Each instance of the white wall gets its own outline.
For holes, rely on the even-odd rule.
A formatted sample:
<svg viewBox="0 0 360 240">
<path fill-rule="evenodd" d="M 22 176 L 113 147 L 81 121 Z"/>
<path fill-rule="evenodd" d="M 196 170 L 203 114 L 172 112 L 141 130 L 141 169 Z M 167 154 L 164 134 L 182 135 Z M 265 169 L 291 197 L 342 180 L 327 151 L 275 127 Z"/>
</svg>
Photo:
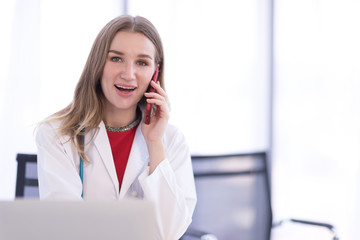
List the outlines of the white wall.
<svg viewBox="0 0 360 240">
<path fill-rule="evenodd" d="M 205 154 L 216 153 L 243 152 L 268 149 L 268 117 L 269 93 L 268 89 L 269 79 L 269 12 L 267 0 L 246 1 L 218 0 L 201 1 L 187 0 L 155 0 L 151 1 L 143 0 L 129 1 L 129 13 L 133 15 L 143 15 L 148 17 L 159 29 L 164 41 L 166 62 L 166 86 L 172 106 L 171 121 L 182 129 L 188 138 L 192 152 Z M 165 11 L 155 11 L 161 7 Z"/>
<path fill-rule="evenodd" d="M 1 0 L 0 5 L 0 28 L 2 32 L 1 38 L 0 51 L 2 53 L 0 56 L 0 123 L 0 128 L 1 133 L 0 142 L 0 150 L 1 154 L 0 163 L 0 198 L 2 199 L 5 197 L 9 198 L 9 195 L 15 191 L 15 183 L 14 179 L 15 173 L 15 163 L 11 162 L 14 158 L 12 155 L 12 160 L 5 160 L 10 156 L 4 152 L 10 147 L 6 144 L 7 142 L 5 136 L 9 135 L 5 131 L 5 129 L 11 130 L 8 126 L 7 128 L 3 127 L 5 123 L 4 119 L 5 117 L 5 94 L 7 91 L 5 87 L 7 76 L 8 78 L 9 60 L 11 55 L 10 52 L 10 47 L 12 31 L 12 24 L 14 9 L 14 1 L 5 2 Z"/>
<path fill-rule="evenodd" d="M 357 227 L 360 221 L 360 210 L 358 205 L 360 198 L 360 96 L 360 29 L 357 25 L 360 21 L 360 1 L 333 1 L 307 0 L 295 1 L 282 0 L 276 1 L 275 16 L 275 101 L 273 174 L 274 212 L 277 219 L 291 217 L 330 222 L 338 228 L 341 239 L 358 240 Z"/>
<path fill-rule="evenodd" d="M 16 161 L 16 153 L 36 153 L 36 148 L 34 142 L 34 130 L 37 123 L 47 116 L 64 107 L 72 100 L 74 89 L 86 60 L 93 41 L 100 30 L 109 20 L 123 12 L 121 1 L 109 0 L 95 1 L 77 0 L 47 1 L 35 0 L 31 1 L 23 0 L 15 0 L 0 2 L 1 29 L 3 29 L 1 41 L 0 100 L 0 199 L 13 199 L 15 195 Z"/>
<path fill-rule="evenodd" d="M 265 0 L 234 3 L 229 0 L 221 3 L 217 1 L 165 0 L 146 1 L 129 1 L 129 13 L 133 15 L 142 15 L 150 19 L 158 29 L 163 39 L 166 58 L 166 86 L 171 102 L 171 122 L 179 126 L 185 134 L 193 153 L 215 153 L 240 152 L 266 149 L 268 145 L 268 111 L 268 52 L 267 5 Z M 17 0 L 4 5 L 11 14 L 7 16 L 4 22 L 9 34 L 8 39 L 0 43 L 8 50 L 2 59 L 6 67 L 2 72 L 1 82 L 4 87 L 1 97 L 1 122 L 0 179 L 0 199 L 12 199 L 15 191 L 16 164 L 15 157 L 17 152 L 28 153 L 36 152 L 33 132 L 37 122 L 65 106 L 71 101 L 74 89 L 95 36 L 108 21 L 122 12 L 122 1 L 109 0 L 77 1 L 35 1 Z"/>
</svg>

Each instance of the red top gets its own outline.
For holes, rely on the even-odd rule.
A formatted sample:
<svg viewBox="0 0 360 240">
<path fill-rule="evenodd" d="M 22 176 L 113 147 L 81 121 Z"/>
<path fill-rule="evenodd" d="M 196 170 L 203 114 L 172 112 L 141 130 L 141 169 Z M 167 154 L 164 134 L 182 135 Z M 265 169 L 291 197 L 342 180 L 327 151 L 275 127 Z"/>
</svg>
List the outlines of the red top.
<svg viewBox="0 0 360 240">
<path fill-rule="evenodd" d="M 130 153 L 135 134 L 137 127 L 137 125 L 129 130 L 122 132 L 115 132 L 107 131 L 107 132 L 109 139 L 115 166 L 118 180 L 119 182 L 119 191 L 120 191 L 124 174 Z"/>
</svg>

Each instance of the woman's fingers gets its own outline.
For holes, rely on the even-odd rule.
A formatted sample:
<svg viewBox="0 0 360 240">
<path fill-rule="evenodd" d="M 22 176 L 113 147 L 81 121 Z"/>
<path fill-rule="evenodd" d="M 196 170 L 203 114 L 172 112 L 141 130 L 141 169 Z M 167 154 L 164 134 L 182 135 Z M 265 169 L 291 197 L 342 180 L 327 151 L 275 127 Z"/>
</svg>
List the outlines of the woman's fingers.
<svg viewBox="0 0 360 240">
<path fill-rule="evenodd" d="M 162 96 L 158 97 L 160 98 L 152 97 L 154 98 L 147 98 L 147 100 L 146 101 L 151 104 L 155 104 L 157 106 L 157 110 L 160 110 L 166 112 L 168 114 L 170 112 L 169 108 L 169 104 L 166 102 Z"/>
<path fill-rule="evenodd" d="M 153 104 L 157 106 L 156 114 L 157 116 L 161 116 L 167 118 L 169 118 L 169 114 L 170 110 L 167 96 L 166 92 L 162 89 L 160 85 L 153 82 L 152 81 L 152 85 L 156 91 L 154 92 L 147 92 L 144 94 L 148 103 Z"/>
<path fill-rule="evenodd" d="M 164 97 L 165 97 L 165 98 L 167 102 L 167 95 L 165 91 L 160 85 L 159 83 L 155 83 L 154 81 L 151 81 L 151 86 L 157 91 L 155 92 L 159 94 Z"/>
<path fill-rule="evenodd" d="M 164 107 L 168 108 L 168 103 L 165 101 L 161 99 L 152 98 L 148 98 L 147 101 L 148 103 L 155 104 L 155 105 L 160 107 Z"/>
<path fill-rule="evenodd" d="M 157 93 L 151 92 L 153 93 L 145 93 L 145 96 L 148 100 L 153 99 L 157 99 L 162 101 L 167 102 L 167 99 L 163 96 Z"/>
<path fill-rule="evenodd" d="M 161 86 L 153 81 L 151 81 L 151 84 L 152 86 L 155 90 L 155 92 L 145 92 L 145 94 L 144 94 L 147 99 L 158 99 L 167 103 L 168 103 L 168 98 L 166 93 L 161 87 Z M 153 103 L 152 101 L 151 103 Z"/>
</svg>

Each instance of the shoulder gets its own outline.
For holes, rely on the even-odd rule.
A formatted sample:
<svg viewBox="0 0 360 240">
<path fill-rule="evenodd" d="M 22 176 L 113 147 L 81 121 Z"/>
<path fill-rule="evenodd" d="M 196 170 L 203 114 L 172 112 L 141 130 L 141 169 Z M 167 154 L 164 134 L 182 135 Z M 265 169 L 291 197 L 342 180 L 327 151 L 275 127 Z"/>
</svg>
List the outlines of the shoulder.
<svg viewBox="0 0 360 240">
<path fill-rule="evenodd" d="M 48 120 L 41 122 L 37 127 L 37 135 L 40 134 L 45 134 L 51 132 L 55 132 L 60 128 L 62 124 L 62 120 Z"/>
<path fill-rule="evenodd" d="M 37 126 L 36 133 L 36 141 L 39 142 L 45 141 L 50 138 L 52 139 L 57 138 L 59 138 L 58 132 L 62 124 L 62 120 L 48 120 L 42 122 Z"/>
<path fill-rule="evenodd" d="M 180 135 L 183 136 L 183 134 L 179 128 L 174 125 L 169 123 L 167 126 L 166 131 L 166 133 L 165 134 L 169 136 L 176 136 Z"/>
<path fill-rule="evenodd" d="M 180 129 L 174 125 L 170 124 L 168 124 L 165 134 L 164 139 L 167 144 L 168 145 L 172 145 L 177 144 L 175 145 L 182 144 L 186 144 L 186 140 L 184 135 Z"/>
</svg>

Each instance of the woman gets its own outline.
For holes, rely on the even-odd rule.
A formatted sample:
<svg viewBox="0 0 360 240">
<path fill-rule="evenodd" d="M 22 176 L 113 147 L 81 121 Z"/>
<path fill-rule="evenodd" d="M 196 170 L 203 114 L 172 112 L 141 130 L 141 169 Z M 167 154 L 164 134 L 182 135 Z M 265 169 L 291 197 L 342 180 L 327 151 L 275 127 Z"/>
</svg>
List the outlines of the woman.
<svg viewBox="0 0 360 240">
<path fill-rule="evenodd" d="M 165 239 L 179 239 L 190 224 L 196 201 L 196 196 L 189 149 L 181 132 L 176 128 L 168 123 L 169 115 L 168 98 L 164 88 L 164 56 L 161 40 L 155 28 L 149 21 L 142 17 L 120 16 L 107 24 L 97 36 L 75 91 L 74 98 L 70 105 L 45 120 L 39 127 L 36 138 L 38 150 L 38 167 L 40 199 L 119 199 L 138 198 L 152 200 L 155 204 L 160 235 Z M 151 117 L 149 124 L 145 124 L 143 116 L 146 103 L 150 103 L 156 106 L 155 115 Z M 157 68 L 159 72 L 159 85 L 150 80 Z M 146 92 L 150 84 L 156 92 Z"/>
</svg>

